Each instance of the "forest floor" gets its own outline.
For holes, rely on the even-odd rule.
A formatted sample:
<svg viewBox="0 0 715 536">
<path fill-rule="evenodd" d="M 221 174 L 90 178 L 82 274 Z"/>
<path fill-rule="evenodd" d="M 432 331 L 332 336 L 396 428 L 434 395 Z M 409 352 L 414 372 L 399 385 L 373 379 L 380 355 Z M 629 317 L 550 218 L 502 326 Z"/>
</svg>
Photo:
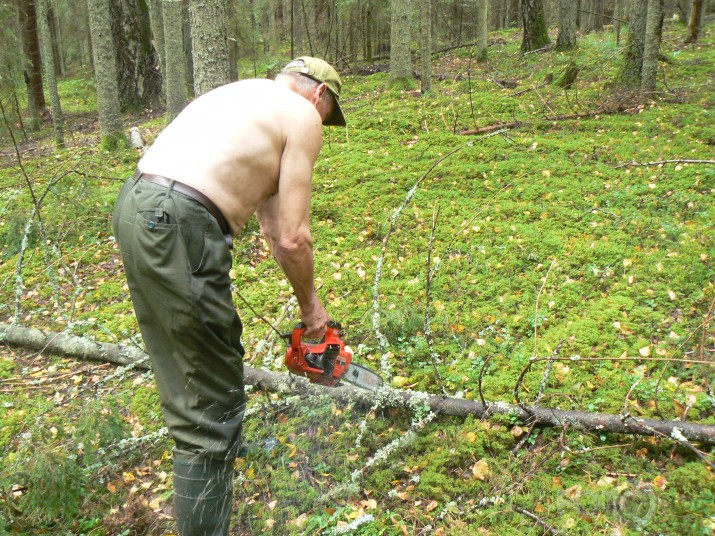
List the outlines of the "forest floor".
<svg viewBox="0 0 715 536">
<path fill-rule="evenodd" d="M 358 361 L 379 370 L 394 388 L 514 404 L 516 391 L 525 404 L 715 424 L 715 173 L 714 158 L 715 28 L 709 25 L 697 45 L 683 45 L 684 26 L 666 28 L 657 94 L 640 99 L 619 91 L 615 81 L 622 49 L 608 32 L 583 36 L 576 51 L 520 55 L 518 32 L 500 33 L 484 65 L 474 62 L 471 49 L 458 49 L 435 58 L 432 92 L 391 87 L 387 73 L 346 75 L 342 103 L 350 127 L 327 129 L 315 172 L 312 221 L 319 291 L 333 317 L 341 322 Z M 244 432 L 247 454 L 237 460 L 232 534 L 491 535 L 530 534 L 712 534 L 715 529 L 715 448 L 694 443 L 701 456 L 675 439 L 534 427 L 505 416 L 485 420 L 437 415 L 418 403 L 406 411 L 336 402 L 329 397 L 285 396 L 251 389 Z M 0 534 L 142 535 L 171 533 L 171 457 L 151 373 L 4 346 L 0 354 Z M 81 77 L 61 81 L 60 91 L 69 121 L 68 150 L 54 151 L 48 125 L 25 141 L 17 124 L 18 152 L 5 131 L 0 139 L 0 321 L 142 347 L 111 229 L 112 206 L 122 182 L 131 175 L 141 154 L 131 148 L 111 154 L 99 149 L 93 80 Z M 259 316 L 288 332 L 298 317 L 291 291 L 251 219 L 234 250 L 235 303 L 243 320 L 247 364 L 282 372 L 285 346 Z M 126 127 L 138 125 L 150 143 L 165 123 L 155 112 L 150 118 L 126 117 Z M 571 63 L 580 69 L 574 86 L 566 91 L 556 83 Z"/>
</svg>

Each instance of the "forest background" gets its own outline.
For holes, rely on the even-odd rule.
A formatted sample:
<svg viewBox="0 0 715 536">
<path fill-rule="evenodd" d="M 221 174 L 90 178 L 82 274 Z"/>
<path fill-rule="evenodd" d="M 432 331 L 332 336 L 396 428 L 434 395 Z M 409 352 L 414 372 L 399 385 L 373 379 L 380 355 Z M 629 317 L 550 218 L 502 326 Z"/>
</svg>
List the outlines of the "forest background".
<svg viewBox="0 0 715 536">
<path fill-rule="evenodd" d="M 111 231 L 112 202 L 145 148 L 191 98 L 237 78 L 270 77 L 293 56 L 312 54 L 334 62 L 343 76 L 347 129 L 327 129 L 314 180 L 312 220 L 319 291 L 334 318 L 342 322 L 357 360 L 381 371 L 392 390 L 380 398 L 336 397 L 337 390 L 308 390 L 298 381 L 252 386 L 245 430 L 246 454 L 236 462 L 235 534 L 711 534 L 715 528 L 715 379 L 713 375 L 715 285 L 713 71 L 712 1 L 687 0 L 301 1 L 270 1 L 20 0 L 0 3 L 0 295 L 0 461 L 0 534 L 171 534 L 170 449 Z M 252 220 L 235 244 L 235 303 L 245 323 L 246 366 L 282 374 L 284 345 L 265 321 L 289 332 L 297 317 L 295 300 Z M 596 430 L 570 420 L 543 427 L 519 406 L 610 414 L 631 434 Z M 32 347 L 30 327 L 74 340 L 84 359 Z M 455 415 L 432 404 L 425 394 L 490 406 L 489 414 Z M 116 344 L 140 360 L 124 365 L 105 363 Z M 647 418 L 672 424 L 670 433 L 635 426 Z M 702 428 L 697 440 L 687 434 L 688 425 Z M 407 394 L 407 404 L 396 403 L 395 393 Z"/>
</svg>

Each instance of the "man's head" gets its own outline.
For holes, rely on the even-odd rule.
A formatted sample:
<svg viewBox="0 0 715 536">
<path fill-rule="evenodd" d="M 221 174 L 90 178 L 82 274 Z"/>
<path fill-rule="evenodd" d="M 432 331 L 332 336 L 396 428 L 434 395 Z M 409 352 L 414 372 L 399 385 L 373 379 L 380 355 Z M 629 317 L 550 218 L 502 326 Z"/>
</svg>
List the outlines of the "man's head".
<svg viewBox="0 0 715 536">
<path fill-rule="evenodd" d="M 318 98 L 322 98 L 325 106 L 330 110 L 323 121 L 323 125 L 332 125 L 345 126 L 346 122 L 338 101 L 342 85 L 339 75 L 331 65 L 321 59 L 305 56 L 296 59 L 287 64 L 279 75 L 292 73 L 299 75 L 296 84 L 300 89 L 318 90 Z M 310 84 L 310 89 L 306 86 Z"/>
</svg>

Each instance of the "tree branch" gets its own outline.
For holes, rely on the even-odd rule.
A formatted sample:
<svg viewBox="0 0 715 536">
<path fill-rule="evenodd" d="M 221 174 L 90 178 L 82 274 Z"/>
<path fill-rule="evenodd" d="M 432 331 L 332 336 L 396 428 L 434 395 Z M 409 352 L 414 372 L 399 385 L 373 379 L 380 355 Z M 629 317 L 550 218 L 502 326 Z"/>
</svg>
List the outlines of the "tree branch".
<svg viewBox="0 0 715 536">
<path fill-rule="evenodd" d="M 567 427 L 602 432 L 668 437 L 681 443 L 683 438 L 689 442 L 695 441 L 715 445 L 715 425 L 710 425 L 687 422 L 636 418 L 629 416 L 531 406 L 524 408 L 502 402 L 492 402 L 487 406 L 481 402 L 426 394 L 421 392 L 403 391 L 383 387 L 375 391 L 369 391 L 346 385 L 332 388 L 310 383 L 305 379 L 245 366 L 244 379 L 246 383 L 267 390 L 317 396 L 328 395 L 337 400 L 371 406 L 378 402 L 383 407 L 410 408 L 419 402 L 428 405 L 431 411 L 461 417 L 472 415 L 480 418 L 495 414 L 509 415 L 523 422 L 534 422 L 540 426 Z M 0 340 L 8 344 L 90 360 L 109 362 L 125 365 L 148 359 L 146 355 L 133 348 L 127 348 L 109 343 L 97 342 L 87 338 L 55 333 L 46 334 L 39 330 L 16 325 L 0 324 Z M 140 368 L 150 368 L 145 363 Z"/>
</svg>

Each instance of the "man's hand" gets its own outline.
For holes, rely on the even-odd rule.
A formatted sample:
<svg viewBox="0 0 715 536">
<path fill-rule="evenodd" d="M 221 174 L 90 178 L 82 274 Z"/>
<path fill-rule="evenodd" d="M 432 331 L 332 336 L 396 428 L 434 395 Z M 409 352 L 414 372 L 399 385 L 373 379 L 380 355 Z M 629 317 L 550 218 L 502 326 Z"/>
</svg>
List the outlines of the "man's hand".
<svg viewBox="0 0 715 536">
<path fill-rule="evenodd" d="M 309 305 L 300 308 L 301 320 L 306 327 L 302 337 L 309 339 L 321 339 L 325 334 L 329 318 L 326 310 L 320 300 L 314 295 L 313 299 Z"/>
</svg>

